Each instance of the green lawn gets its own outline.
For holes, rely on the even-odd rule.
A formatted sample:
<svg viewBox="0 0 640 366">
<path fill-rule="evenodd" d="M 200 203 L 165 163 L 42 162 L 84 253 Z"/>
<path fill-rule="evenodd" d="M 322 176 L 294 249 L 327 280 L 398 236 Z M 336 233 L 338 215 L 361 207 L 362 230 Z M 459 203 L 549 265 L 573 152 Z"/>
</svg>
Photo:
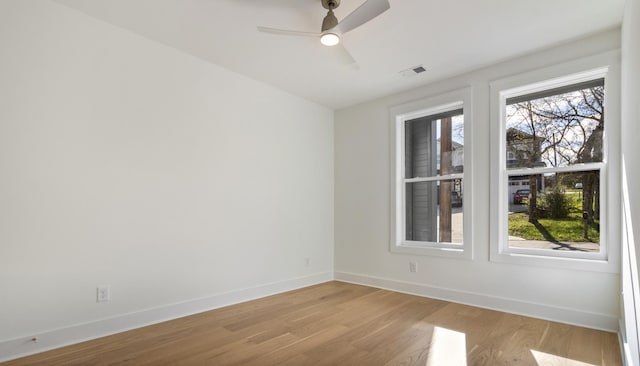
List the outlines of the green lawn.
<svg viewBox="0 0 640 366">
<path fill-rule="evenodd" d="M 569 217 L 564 219 L 552 219 L 542 218 L 538 220 L 538 226 L 528 222 L 528 215 L 526 212 L 522 213 L 509 214 L 509 235 L 531 240 L 563 241 L 574 242 L 599 242 L 599 221 L 589 227 L 588 232 L 589 239 L 584 239 L 584 230 L 582 218 L 582 192 L 578 190 L 566 190 L 565 194 L 569 207 Z"/>
<path fill-rule="evenodd" d="M 589 239 L 585 239 L 583 235 L 583 224 L 581 214 L 572 212 L 569 218 L 563 219 L 538 219 L 538 226 L 528 222 L 528 217 L 527 213 L 514 213 L 509 215 L 509 235 L 531 240 L 563 241 L 574 242 L 589 242 L 599 243 L 599 237 L 598 222 L 590 227 L 588 231 Z"/>
</svg>

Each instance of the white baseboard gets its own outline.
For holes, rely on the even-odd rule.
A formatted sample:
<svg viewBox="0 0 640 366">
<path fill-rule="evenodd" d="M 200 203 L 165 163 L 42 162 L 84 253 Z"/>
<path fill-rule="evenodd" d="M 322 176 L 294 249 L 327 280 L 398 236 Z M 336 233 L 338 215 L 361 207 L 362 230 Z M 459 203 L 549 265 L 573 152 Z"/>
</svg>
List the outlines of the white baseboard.
<svg viewBox="0 0 640 366">
<path fill-rule="evenodd" d="M 49 350 L 110 335 L 210 310 L 276 294 L 333 280 L 333 272 L 325 272 L 302 277 L 271 283 L 188 301 L 121 315 L 114 317 L 54 330 L 32 335 L 37 337 L 37 342 L 32 341 L 32 337 L 20 338 L 0 342 L 0 362 L 6 361 Z"/>
<path fill-rule="evenodd" d="M 618 332 L 619 322 L 618 317 L 605 314 L 588 312 L 545 304 L 529 302 L 514 299 L 491 296 L 483 294 L 448 289 L 401 281 L 380 278 L 344 272 L 334 272 L 334 280 L 363 285 L 409 294 L 432 298 L 510 313 L 575 325 L 612 332 Z"/>
</svg>

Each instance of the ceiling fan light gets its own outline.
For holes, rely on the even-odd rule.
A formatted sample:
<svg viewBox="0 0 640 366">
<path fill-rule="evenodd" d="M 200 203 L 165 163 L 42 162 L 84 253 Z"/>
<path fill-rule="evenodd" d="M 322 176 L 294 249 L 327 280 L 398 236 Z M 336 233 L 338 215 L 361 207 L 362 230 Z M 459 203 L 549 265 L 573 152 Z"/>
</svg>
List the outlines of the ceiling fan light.
<svg viewBox="0 0 640 366">
<path fill-rule="evenodd" d="M 338 35 L 333 33 L 325 33 L 321 36 L 320 40 L 323 45 L 329 46 L 333 46 L 337 45 L 340 41 L 340 39 Z"/>
</svg>

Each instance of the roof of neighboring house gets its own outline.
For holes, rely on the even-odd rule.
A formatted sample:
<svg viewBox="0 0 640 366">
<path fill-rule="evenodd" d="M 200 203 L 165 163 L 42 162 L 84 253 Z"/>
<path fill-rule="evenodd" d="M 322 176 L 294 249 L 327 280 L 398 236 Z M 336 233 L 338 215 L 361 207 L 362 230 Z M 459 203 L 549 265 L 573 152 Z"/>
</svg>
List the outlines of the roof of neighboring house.
<svg viewBox="0 0 640 366">
<path fill-rule="evenodd" d="M 455 141 L 452 141 L 452 145 L 454 150 L 460 149 L 464 147 L 464 145 L 459 143 Z M 442 139 L 437 139 L 437 143 L 440 144 L 440 140 Z"/>
<path fill-rule="evenodd" d="M 506 130 L 507 139 L 507 143 L 508 142 L 516 140 L 528 140 L 533 138 L 533 135 L 531 133 L 512 127 L 511 127 Z M 538 139 L 542 140 L 543 138 L 537 135 Z"/>
</svg>

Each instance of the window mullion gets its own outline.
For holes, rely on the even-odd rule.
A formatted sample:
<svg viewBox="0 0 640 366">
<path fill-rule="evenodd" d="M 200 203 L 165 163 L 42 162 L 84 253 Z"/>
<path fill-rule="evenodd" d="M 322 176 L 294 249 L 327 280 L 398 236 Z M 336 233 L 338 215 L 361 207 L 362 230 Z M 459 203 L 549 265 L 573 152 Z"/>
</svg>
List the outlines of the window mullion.
<svg viewBox="0 0 640 366">
<path fill-rule="evenodd" d="M 449 180 L 462 179 L 464 175 L 463 173 L 459 173 L 461 174 L 439 175 L 431 177 L 422 177 L 406 178 L 403 180 L 405 184 L 406 183 L 429 182 L 434 181 Z"/>
<path fill-rule="evenodd" d="M 605 164 L 601 162 L 594 162 L 592 163 L 587 163 L 577 164 L 561 167 L 530 168 L 506 169 L 507 175 L 511 176 L 520 175 L 536 175 L 550 173 L 554 173 L 575 172 L 589 170 L 601 170 Z"/>
</svg>

